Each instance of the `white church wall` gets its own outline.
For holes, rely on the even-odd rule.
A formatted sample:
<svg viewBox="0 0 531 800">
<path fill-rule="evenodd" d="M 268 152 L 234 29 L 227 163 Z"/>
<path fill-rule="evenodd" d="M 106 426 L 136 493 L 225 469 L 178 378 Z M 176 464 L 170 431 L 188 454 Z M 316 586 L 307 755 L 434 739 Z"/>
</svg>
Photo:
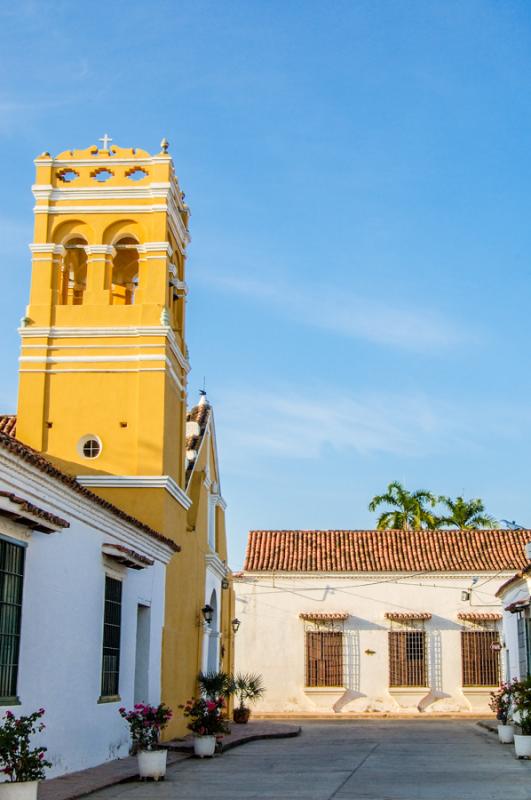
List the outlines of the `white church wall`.
<svg viewBox="0 0 531 800">
<path fill-rule="evenodd" d="M 487 711 L 489 689 L 462 689 L 461 634 L 463 623 L 456 615 L 460 612 L 502 613 L 495 592 L 506 577 L 482 574 L 469 602 L 461 600 L 461 591 L 470 589 L 474 575 L 393 576 L 388 574 L 300 575 L 260 575 L 248 573 L 235 580 L 236 614 L 241 621 L 236 648 L 236 670 L 262 673 L 267 692 L 256 708 L 256 712 L 365 712 L 372 711 L 417 713 Z M 344 623 L 344 690 L 305 688 L 305 625 L 299 616 L 301 612 L 347 612 L 349 616 Z M 433 616 L 423 624 L 427 637 L 429 687 L 426 692 L 389 689 L 388 633 L 392 624 L 385 616 L 386 612 L 429 612 Z"/>
<path fill-rule="evenodd" d="M 67 520 L 71 526 L 56 533 L 24 532 L 22 526 L 0 517 L 0 535 L 26 542 L 26 551 L 18 682 L 19 705 L 0 707 L 0 714 L 9 708 L 17 716 L 44 707 L 46 728 L 42 738 L 53 766 L 49 777 L 96 765 L 113 758 L 127 756 L 129 749 L 128 728 L 118 713 L 118 707 L 134 705 L 137 620 L 137 607 L 141 604 L 150 608 L 149 645 L 145 683 L 148 687 L 144 701 L 157 704 L 160 700 L 161 651 L 164 611 L 165 564 L 160 560 L 139 571 L 117 565 L 101 555 L 102 544 L 109 543 L 125 545 L 148 557 L 162 559 L 162 549 L 156 541 L 81 497 L 72 496 L 68 489 L 57 487 L 45 476 L 14 471 L 0 460 L 0 482 L 2 487 Z M 105 572 L 123 581 L 120 661 L 119 702 L 100 702 L 101 682 Z"/>
</svg>

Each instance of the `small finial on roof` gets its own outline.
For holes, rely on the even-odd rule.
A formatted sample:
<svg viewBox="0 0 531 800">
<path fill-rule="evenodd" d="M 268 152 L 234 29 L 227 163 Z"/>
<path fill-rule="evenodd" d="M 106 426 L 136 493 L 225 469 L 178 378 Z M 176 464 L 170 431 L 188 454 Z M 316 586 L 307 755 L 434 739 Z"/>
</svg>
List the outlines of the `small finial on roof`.
<svg viewBox="0 0 531 800">
<path fill-rule="evenodd" d="M 208 405 L 208 401 L 206 391 L 203 389 L 199 391 L 200 397 L 198 405 L 200 406 L 207 405 Z"/>
<path fill-rule="evenodd" d="M 163 138 L 160 144 L 161 149 L 163 153 L 167 153 L 168 151 L 169 145 L 169 141 L 165 138 Z"/>
</svg>

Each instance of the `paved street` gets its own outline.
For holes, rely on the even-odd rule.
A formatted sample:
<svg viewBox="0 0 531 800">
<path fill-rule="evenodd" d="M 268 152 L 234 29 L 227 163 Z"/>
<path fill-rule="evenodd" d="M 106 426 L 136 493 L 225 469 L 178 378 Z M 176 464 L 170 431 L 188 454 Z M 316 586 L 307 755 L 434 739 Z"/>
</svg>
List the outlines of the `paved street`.
<svg viewBox="0 0 531 800">
<path fill-rule="evenodd" d="M 270 800 L 406 800 L 511 800 L 531 800 L 531 762 L 516 761 L 512 745 L 499 745 L 494 735 L 469 722 L 451 721 L 369 721 L 360 722 L 304 722 L 302 736 L 292 739 L 255 742 L 228 752 L 215 760 L 189 760 L 172 767 L 165 782 L 158 784 L 123 784 L 91 795 L 91 800 L 242 800 L 262 798 Z"/>
</svg>

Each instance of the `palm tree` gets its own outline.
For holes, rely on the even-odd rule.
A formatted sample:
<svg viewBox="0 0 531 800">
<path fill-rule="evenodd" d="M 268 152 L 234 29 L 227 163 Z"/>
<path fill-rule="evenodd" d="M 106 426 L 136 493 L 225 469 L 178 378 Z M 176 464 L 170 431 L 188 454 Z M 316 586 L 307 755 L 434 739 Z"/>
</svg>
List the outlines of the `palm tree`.
<svg viewBox="0 0 531 800">
<path fill-rule="evenodd" d="M 399 481 L 393 481 L 388 485 L 386 493 L 373 497 L 368 506 L 370 511 L 374 511 L 380 506 L 385 504 L 392 507 L 392 510 L 386 510 L 379 517 L 377 523 L 377 529 L 401 529 L 406 530 L 426 528 L 435 528 L 436 518 L 425 506 L 434 507 L 438 499 L 431 492 L 424 490 L 418 490 L 410 493 Z"/>
<path fill-rule="evenodd" d="M 478 498 L 469 500 L 465 500 L 462 496 L 458 496 L 453 501 L 450 497 L 440 496 L 439 501 L 447 508 L 447 514 L 436 518 L 436 528 L 456 527 L 463 530 L 468 530 L 480 528 L 499 528 L 499 522 L 493 517 L 486 513 L 484 504 L 482 500 Z"/>
</svg>

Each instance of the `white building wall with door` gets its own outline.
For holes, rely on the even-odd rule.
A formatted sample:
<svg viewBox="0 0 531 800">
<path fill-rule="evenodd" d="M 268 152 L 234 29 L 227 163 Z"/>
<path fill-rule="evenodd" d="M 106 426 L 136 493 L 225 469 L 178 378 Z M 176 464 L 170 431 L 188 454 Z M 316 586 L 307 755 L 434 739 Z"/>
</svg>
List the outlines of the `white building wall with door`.
<svg viewBox="0 0 531 800">
<path fill-rule="evenodd" d="M 19 703 L 0 698 L 0 714 L 9 709 L 17 716 L 44 707 L 46 728 L 42 738 L 53 766 L 50 776 L 90 767 L 111 759 L 128 755 L 130 742 L 128 728 L 117 712 L 120 706 L 132 707 L 136 701 L 160 703 L 161 650 L 164 612 L 165 565 L 174 554 L 171 547 L 53 477 L 43 473 L 15 455 L 0 450 L 0 536 L 3 541 L 25 549 L 19 661 L 16 691 Z M 107 576 L 122 586 L 118 690 L 116 697 L 102 697 L 102 668 L 106 580 Z M 47 533 L 33 530 L 40 518 L 26 514 L 17 520 L 12 514 L 17 505 L 7 498 L 11 494 L 67 521 L 69 526 Z M 5 607 L 3 594 L 0 603 Z"/>
<path fill-rule="evenodd" d="M 237 635 L 236 670 L 262 673 L 266 690 L 264 698 L 256 707 L 256 712 L 325 713 L 370 712 L 426 713 L 488 711 L 489 692 L 503 669 L 497 648 L 491 651 L 490 642 L 498 642 L 501 623 L 499 604 L 495 594 L 504 576 L 473 572 L 463 574 L 435 573 L 420 576 L 408 574 L 346 573 L 339 574 L 261 573 L 243 572 L 235 577 L 236 613 L 242 624 Z M 307 662 L 307 632 L 334 630 L 342 633 L 342 680 L 340 686 L 309 686 Z M 390 633 L 424 631 L 426 681 L 424 686 L 393 687 L 390 672 Z M 488 680 L 488 685 L 465 686 L 463 678 L 463 646 L 467 647 L 468 658 L 476 643 L 488 664 L 469 665 L 469 679 Z M 413 646 L 419 637 L 409 637 Z M 461 599 L 471 590 L 470 599 Z"/>
<path fill-rule="evenodd" d="M 521 679 L 526 678 L 531 672 L 531 568 L 528 567 L 510 578 L 497 592 L 503 615 L 504 660 L 506 667 L 506 674 L 508 679 L 516 678 Z"/>
</svg>

